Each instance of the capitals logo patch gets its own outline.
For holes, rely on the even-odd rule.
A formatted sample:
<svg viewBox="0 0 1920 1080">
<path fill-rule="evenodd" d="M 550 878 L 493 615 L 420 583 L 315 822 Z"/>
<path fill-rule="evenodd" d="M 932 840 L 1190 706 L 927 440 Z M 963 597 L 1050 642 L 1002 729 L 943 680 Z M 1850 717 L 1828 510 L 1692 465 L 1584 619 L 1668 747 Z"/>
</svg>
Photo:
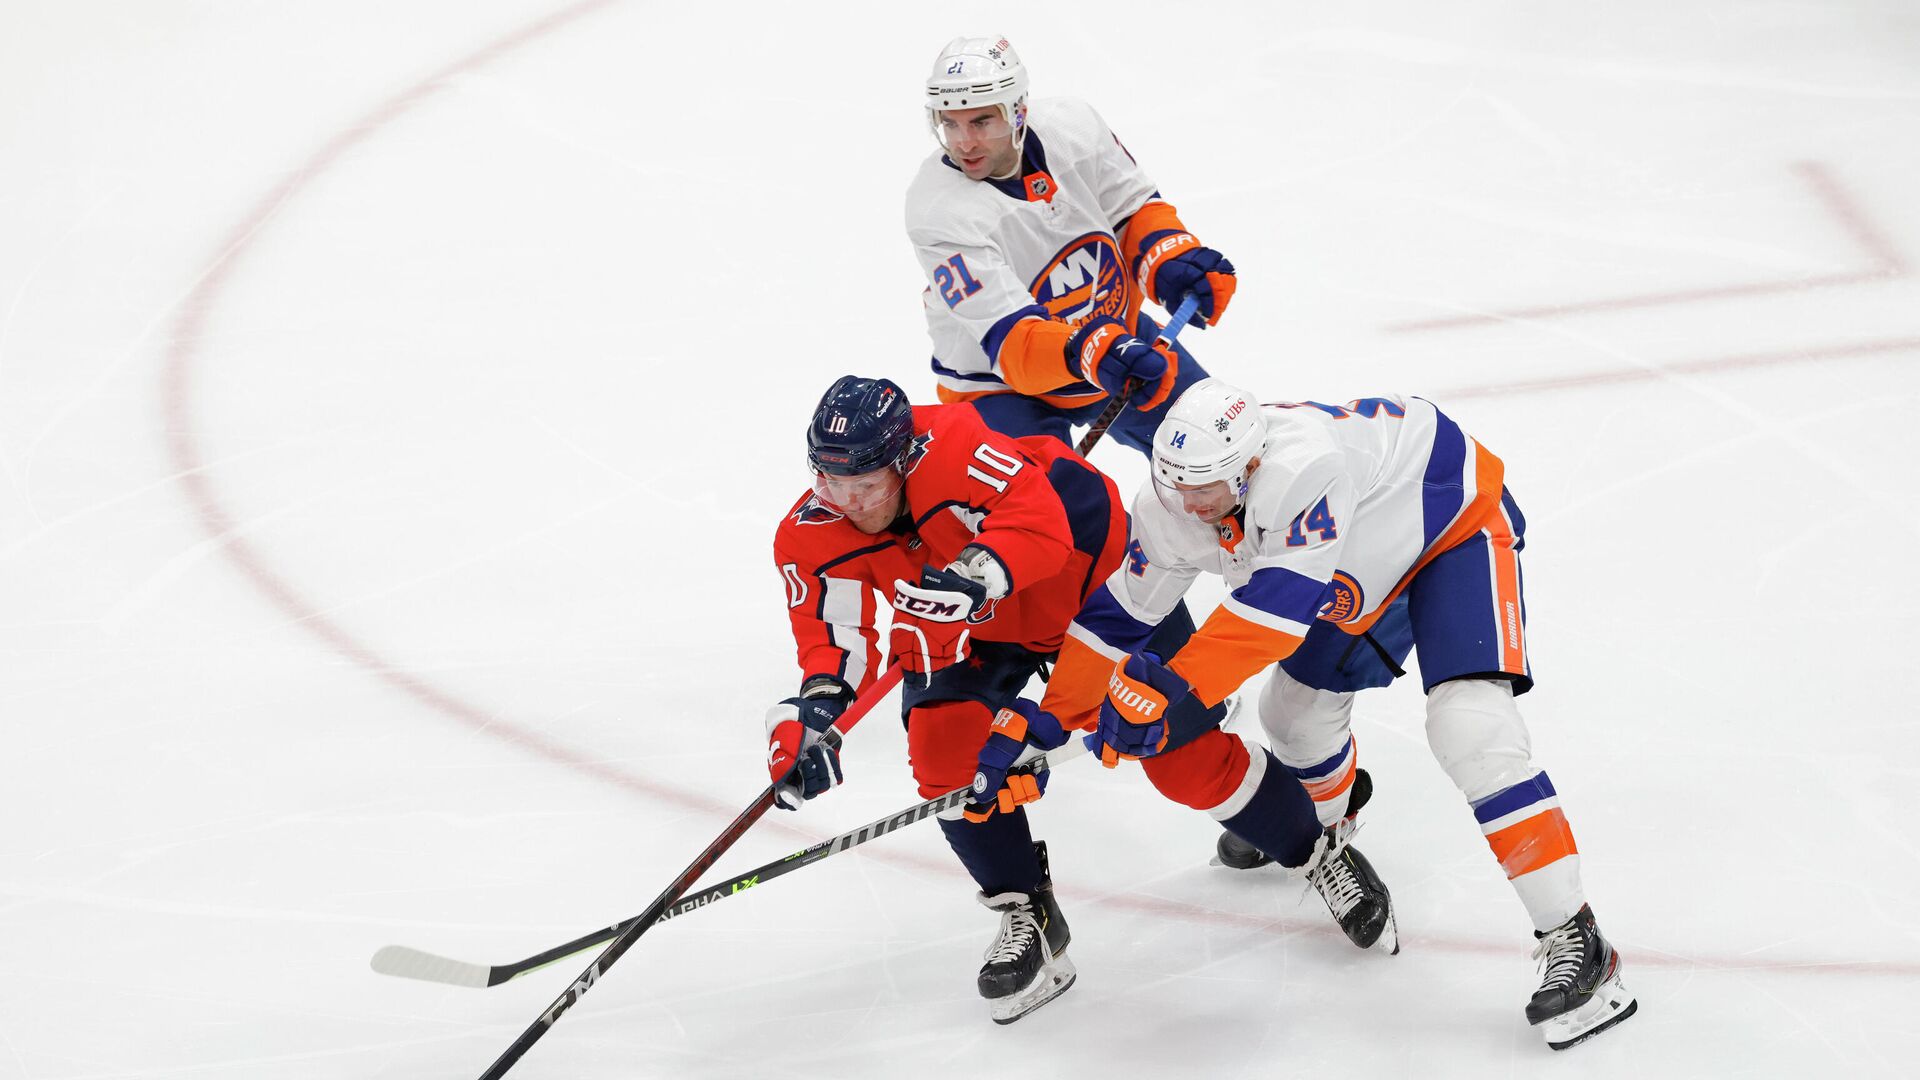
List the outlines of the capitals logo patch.
<svg viewBox="0 0 1920 1080">
<path fill-rule="evenodd" d="M 915 436 L 906 454 L 902 464 L 905 474 L 911 475 L 925 456 L 934 437 L 931 431 Z"/>
<path fill-rule="evenodd" d="M 843 519 L 844 515 L 823 503 L 817 495 L 812 495 L 793 512 L 792 520 L 799 525 L 825 524 Z"/>
<path fill-rule="evenodd" d="M 1130 284 L 1113 237 L 1104 233 L 1088 233 L 1066 244 L 1028 286 L 1036 299 L 1052 316 L 1074 324 L 1102 315 L 1123 320 L 1129 304 Z"/>
<path fill-rule="evenodd" d="M 1351 623 L 1357 619 L 1364 606 L 1364 594 L 1357 581 L 1343 571 L 1336 571 L 1324 594 L 1328 597 L 1322 604 L 1317 615 L 1319 619 L 1338 624 Z"/>
</svg>

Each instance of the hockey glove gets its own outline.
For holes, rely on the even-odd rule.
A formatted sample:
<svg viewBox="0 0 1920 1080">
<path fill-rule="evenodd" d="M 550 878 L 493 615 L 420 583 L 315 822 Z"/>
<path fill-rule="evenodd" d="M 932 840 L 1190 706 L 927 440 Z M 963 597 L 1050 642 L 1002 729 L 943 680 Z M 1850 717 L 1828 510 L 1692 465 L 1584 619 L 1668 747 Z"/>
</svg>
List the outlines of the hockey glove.
<svg viewBox="0 0 1920 1080">
<path fill-rule="evenodd" d="M 1173 388 L 1178 372 L 1178 355 L 1170 348 L 1146 341 L 1126 332 L 1123 323 L 1110 317 L 1100 316 L 1089 320 L 1077 329 L 1066 345 L 1068 369 L 1085 381 L 1097 384 L 1112 397 L 1124 399 L 1129 381 L 1138 380 L 1146 390 L 1146 400 L 1137 407 L 1142 411 L 1150 411 L 1166 400 Z"/>
<path fill-rule="evenodd" d="M 894 611 L 890 642 L 893 655 L 923 687 L 927 676 L 965 658 L 969 628 L 968 619 L 983 607 L 988 597 L 987 586 L 951 568 L 938 570 L 924 566 L 918 586 L 896 578 L 892 604 Z"/>
<path fill-rule="evenodd" d="M 1153 756 L 1168 747 L 1168 715 L 1175 707 L 1196 707 L 1187 680 L 1163 666 L 1153 654 L 1144 652 L 1131 656 L 1112 673 L 1105 698 L 1101 703 L 1097 731 L 1102 764 L 1112 769 L 1121 758 L 1135 759 Z"/>
<path fill-rule="evenodd" d="M 1138 265 L 1138 282 L 1142 293 L 1171 311 L 1190 293 L 1200 299 L 1193 325 L 1217 325 L 1238 284 L 1233 265 L 1217 251 L 1203 246 L 1188 232 L 1163 231 L 1146 237 Z"/>
<path fill-rule="evenodd" d="M 1014 767 L 1016 762 L 1029 746 L 1051 751 L 1065 744 L 1067 735 L 1057 718 L 1028 699 L 1020 698 L 998 711 L 978 758 L 978 767 L 973 782 L 973 800 L 964 807 L 963 815 L 968 821 L 983 822 L 996 811 L 1007 813 L 1020 805 L 1038 800 L 1046 789 L 1047 772 Z"/>
<path fill-rule="evenodd" d="M 806 682 L 799 696 L 786 699 L 770 709 L 766 718 L 769 740 L 768 767 L 771 780 L 776 786 L 776 805 L 783 809 L 796 810 L 805 802 L 844 782 L 837 746 L 824 737 L 853 699 L 851 688 L 835 677 L 819 674 Z"/>
</svg>

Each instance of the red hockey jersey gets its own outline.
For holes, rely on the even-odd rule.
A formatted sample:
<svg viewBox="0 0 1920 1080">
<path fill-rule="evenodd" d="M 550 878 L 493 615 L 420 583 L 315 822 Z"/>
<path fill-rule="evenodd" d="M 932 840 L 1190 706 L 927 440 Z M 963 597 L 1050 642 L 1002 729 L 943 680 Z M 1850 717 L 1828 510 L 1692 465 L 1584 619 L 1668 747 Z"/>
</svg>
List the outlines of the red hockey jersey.
<svg viewBox="0 0 1920 1080">
<path fill-rule="evenodd" d="M 1112 482 L 1059 440 L 1041 435 L 1015 439 L 991 431 L 970 404 L 914 407 L 914 438 L 906 465 L 906 512 L 890 531 L 869 536 L 810 493 L 796 501 L 775 534 L 775 561 L 784 580 L 802 680 L 827 673 L 863 690 L 881 667 L 876 615 L 889 604 L 896 578 L 917 583 L 922 566 L 946 567 L 971 543 L 991 550 L 1007 569 L 1012 592 L 975 615 L 971 632 L 976 639 L 1020 644 L 1041 652 L 1057 649 L 1084 600 L 1119 566 L 1128 536 L 1125 506 Z"/>
</svg>

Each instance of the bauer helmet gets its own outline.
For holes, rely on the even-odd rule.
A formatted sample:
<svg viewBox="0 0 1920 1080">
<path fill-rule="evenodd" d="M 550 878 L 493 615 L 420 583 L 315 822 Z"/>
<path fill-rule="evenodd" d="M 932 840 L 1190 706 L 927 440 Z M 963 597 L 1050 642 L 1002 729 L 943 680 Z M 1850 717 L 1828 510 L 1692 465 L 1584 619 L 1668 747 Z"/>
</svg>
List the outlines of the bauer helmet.
<svg viewBox="0 0 1920 1080">
<path fill-rule="evenodd" d="M 956 37 L 942 49 L 933 66 L 925 86 L 929 125 L 944 149 L 945 142 L 939 127 L 939 112 L 997 105 L 1009 125 L 1016 149 L 1023 145 L 1026 128 L 1028 78 L 1020 58 L 1005 37 Z"/>
<path fill-rule="evenodd" d="M 1264 449 L 1267 423 L 1260 407 L 1248 393 L 1214 377 L 1195 382 L 1172 405 L 1153 436 L 1152 465 L 1154 488 L 1163 506 L 1183 519 L 1196 517 L 1186 507 L 1181 488 L 1192 489 L 1220 482 L 1227 482 L 1235 506 L 1245 500 L 1251 463 Z"/>
</svg>

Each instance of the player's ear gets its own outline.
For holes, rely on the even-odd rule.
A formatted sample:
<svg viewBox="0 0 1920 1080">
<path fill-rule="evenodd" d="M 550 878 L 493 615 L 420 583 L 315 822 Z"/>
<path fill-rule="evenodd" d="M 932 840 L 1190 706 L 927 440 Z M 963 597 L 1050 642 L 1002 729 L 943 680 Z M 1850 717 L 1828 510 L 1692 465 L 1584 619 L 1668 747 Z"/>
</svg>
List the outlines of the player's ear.
<svg viewBox="0 0 1920 1080">
<path fill-rule="evenodd" d="M 1246 470 L 1246 474 L 1249 479 L 1257 470 L 1261 463 L 1261 460 L 1257 455 L 1249 460 Z"/>
</svg>

